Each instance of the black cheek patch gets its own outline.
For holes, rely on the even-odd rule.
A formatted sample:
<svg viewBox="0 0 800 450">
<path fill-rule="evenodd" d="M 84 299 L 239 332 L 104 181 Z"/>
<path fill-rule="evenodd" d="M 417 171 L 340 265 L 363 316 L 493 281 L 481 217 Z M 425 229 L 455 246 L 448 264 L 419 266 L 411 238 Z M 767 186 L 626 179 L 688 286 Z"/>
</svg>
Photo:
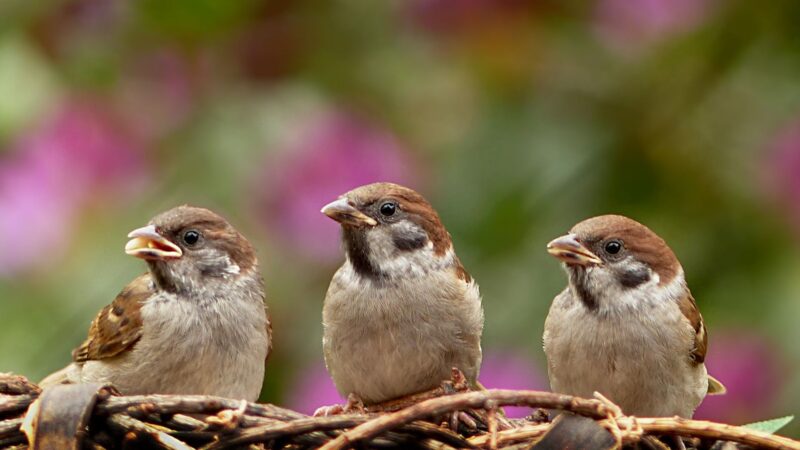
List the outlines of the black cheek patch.
<svg viewBox="0 0 800 450">
<path fill-rule="evenodd" d="M 423 233 L 411 233 L 407 234 L 402 234 L 393 236 L 393 242 L 396 248 L 403 251 L 409 251 L 419 249 L 425 246 L 427 242 L 427 236 Z"/>
<path fill-rule="evenodd" d="M 639 267 L 639 268 L 624 271 L 618 274 L 618 280 L 625 288 L 634 288 L 650 280 L 650 271 L 645 267 Z"/>
</svg>

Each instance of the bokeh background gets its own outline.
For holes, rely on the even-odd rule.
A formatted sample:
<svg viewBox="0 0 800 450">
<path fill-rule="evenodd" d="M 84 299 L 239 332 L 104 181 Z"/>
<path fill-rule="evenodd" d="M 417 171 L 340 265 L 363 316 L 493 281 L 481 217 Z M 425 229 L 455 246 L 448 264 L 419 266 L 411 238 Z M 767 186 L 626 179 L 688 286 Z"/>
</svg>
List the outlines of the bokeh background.
<svg viewBox="0 0 800 450">
<path fill-rule="evenodd" d="M 633 216 L 663 235 L 679 256 L 710 330 L 709 369 L 728 386 L 729 395 L 707 400 L 696 416 L 740 423 L 800 412 L 800 37 L 800 2 L 775 0 L 768 6 L 742 0 L 595 0 L 586 2 L 543 0 L 273 0 L 267 1 L 159 0 L 6 0 L 0 3 L 0 368 L 37 379 L 68 363 L 70 351 L 83 340 L 93 315 L 145 266 L 122 252 L 126 233 L 166 208 L 189 202 L 218 210 L 249 236 L 259 250 L 276 333 L 262 399 L 307 411 L 338 400 L 322 364 L 320 310 L 330 276 L 342 260 L 337 225 L 317 212 L 321 206 L 356 185 L 383 179 L 407 184 L 424 193 L 441 213 L 465 265 L 481 285 L 486 316 L 482 381 L 490 387 L 547 388 L 540 337 L 549 301 L 565 284 L 564 273 L 544 249 L 545 243 L 587 216 L 610 212 Z M 800 437 L 797 421 L 785 432 Z"/>
</svg>

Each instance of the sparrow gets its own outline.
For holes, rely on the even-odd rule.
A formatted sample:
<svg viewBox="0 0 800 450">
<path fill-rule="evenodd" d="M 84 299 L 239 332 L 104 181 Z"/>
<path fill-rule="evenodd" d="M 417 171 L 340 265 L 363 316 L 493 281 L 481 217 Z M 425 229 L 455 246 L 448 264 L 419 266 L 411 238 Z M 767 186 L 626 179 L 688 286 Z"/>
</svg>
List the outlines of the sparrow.
<svg viewBox="0 0 800 450">
<path fill-rule="evenodd" d="M 585 220 L 575 225 L 569 233 L 550 242 L 547 251 L 562 262 L 568 275 L 568 286 L 554 299 L 546 319 L 543 339 L 551 387 L 554 392 L 587 397 L 598 391 L 620 406 L 625 414 L 643 416 L 680 416 L 688 419 L 707 394 L 725 393 L 724 385 L 708 375 L 704 362 L 707 350 L 707 333 L 702 317 L 686 282 L 682 266 L 665 241 L 647 227 L 629 218 L 617 215 L 604 215 Z"/>
<path fill-rule="evenodd" d="M 481 337 L 483 326 L 483 313 L 478 285 L 465 270 L 455 252 L 450 236 L 433 208 L 423 196 L 411 189 L 393 183 L 375 183 L 356 188 L 323 207 L 321 212 L 341 224 L 345 261 L 332 278 L 323 305 L 323 348 L 326 366 L 339 392 L 345 397 L 354 395 L 367 406 L 437 387 L 451 376 L 453 367 L 460 370 L 471 384 L 476 382 L 481 362 Z"/>
<path fill-rule="evenodd" d="M 65 368 L 47 377 L 41 385 L 89 382 L 111 383 L 124 394 L 204 394 L 256 401 L 261 391 L 266 360 L 271 349 L 271 326 L 264 301 L 265 293 L 254 249 L 248 241 L 223 218 L 208 209 L 180 205 L 157 216 L 147 226 L 130 231 L 125 253 L 146 260 L 149 271 L 133 280 L 117 296 L 112 303 L 101 310 L 92 323 L 86 341 L 72 353 L 73 362 Z"/>
</svg>

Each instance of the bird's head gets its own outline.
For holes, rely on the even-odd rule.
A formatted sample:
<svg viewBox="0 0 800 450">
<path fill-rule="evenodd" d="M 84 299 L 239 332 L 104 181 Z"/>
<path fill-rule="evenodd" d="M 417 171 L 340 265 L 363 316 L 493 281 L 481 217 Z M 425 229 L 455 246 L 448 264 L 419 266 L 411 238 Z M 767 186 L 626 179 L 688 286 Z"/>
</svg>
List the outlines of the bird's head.
<svg viewBox="0 0 800 450">
<path fill-rule="evenodd" d="M 188 206 L 179 206 L 160 214 L 152 219 L 147 226 L 131 231 L 128 236 L 130 239 L 125 248 L 127 254 L 146 260 L 157 285 L 164 290 L 176 292 L 190 292 L 201 287 L 212 287 L 219 284 L 226 284 L 242 275 L 257 272 L 257 260 L 254 249 L 248 241 L 222 217 L 207 209 Z"/>
</svg>

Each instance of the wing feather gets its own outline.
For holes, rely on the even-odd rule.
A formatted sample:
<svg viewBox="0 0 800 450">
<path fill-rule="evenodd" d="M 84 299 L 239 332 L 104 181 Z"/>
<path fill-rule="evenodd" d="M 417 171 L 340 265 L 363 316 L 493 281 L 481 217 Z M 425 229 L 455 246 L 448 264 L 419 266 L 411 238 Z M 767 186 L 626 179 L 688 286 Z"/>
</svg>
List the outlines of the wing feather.
<svg viewBox="0 0 800 450">
<path fill-rule="evenodd" d="M 91 360 L 101 360 L 116 356 L 131 348 L 141 338 L 142 322 L 140 312 L 143 302 L 156 292 L 150 274 L 145 274 L 136 278 L 121 291 L 110 305 L 103 308 L 93 321 L 90 327 L 88 336 L 81 346 L 74 350 L 72 355 L 75 362 L 83 362 Z"/>
</svg>

